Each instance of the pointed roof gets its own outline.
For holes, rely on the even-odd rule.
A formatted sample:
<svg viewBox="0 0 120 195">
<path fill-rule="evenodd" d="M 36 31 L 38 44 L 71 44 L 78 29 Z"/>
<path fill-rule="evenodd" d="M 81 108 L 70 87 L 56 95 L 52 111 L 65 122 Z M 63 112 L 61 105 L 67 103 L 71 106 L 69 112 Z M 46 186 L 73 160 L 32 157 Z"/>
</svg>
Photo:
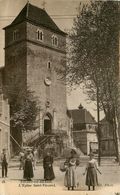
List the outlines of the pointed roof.
<svg viewBox="0 0 120 195">
<path fill-rule="evenodd" d="M 96 121 L 89 111 L 88 111 L 81 106 L 81 107 L 78 108 L 80 109 L 75 109 L 69 110 L 69 114 L 70 112 L 72 119 L 73 117 L 73 123 L 76 124 L 84 123 L 87 124 L 95 124 L 96 122 Z"/>
<path fill-rule="evenodd" d="M 10 25 L 4 28 L 5 29 L 9 27 L 20 23 L 24 21 L 28 21 L 37 25 L 44 26 L 42 27 L 48 28 L 60 34 L 65 35 L 67 34 L 59 29 L 59 28 L 47 13 L 44 9 L 39 8 L 33 5 L 28 2 L 18 15 Z"/>
</svg>

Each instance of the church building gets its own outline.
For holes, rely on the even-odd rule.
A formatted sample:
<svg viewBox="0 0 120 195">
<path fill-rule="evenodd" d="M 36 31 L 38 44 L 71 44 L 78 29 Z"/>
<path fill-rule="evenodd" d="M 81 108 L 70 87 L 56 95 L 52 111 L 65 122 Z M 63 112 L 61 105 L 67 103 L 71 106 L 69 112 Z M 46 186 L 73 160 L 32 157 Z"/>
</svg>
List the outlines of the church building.
<svg viewBox="0 0 120 195">
<path fill-rule="evenodd" d="M 59 29 L 58 27 L 44 9 L 39 8 L 29 3 L 28 2 L 18 15 L 10 25 L 4 28 L 5 32 L 5 81 L 6 91 L 9 101 L 10 102 L 16 92 L 19 91 L 19 95 L 22 100 L 22 95 L 28 90 L 34 93 L 34 96 L 38 98 L 39 114 L 39 135 L 49 135 L 61 131 L 68 133 L 68 118 L 67 113 L 66 94 L 66 90 L 65 79 L 61 79 L 61 75 L 59 73 L 62 68 L 63 71 L 65 66 L 66 60 L 66 33 Z"/>
</svg>

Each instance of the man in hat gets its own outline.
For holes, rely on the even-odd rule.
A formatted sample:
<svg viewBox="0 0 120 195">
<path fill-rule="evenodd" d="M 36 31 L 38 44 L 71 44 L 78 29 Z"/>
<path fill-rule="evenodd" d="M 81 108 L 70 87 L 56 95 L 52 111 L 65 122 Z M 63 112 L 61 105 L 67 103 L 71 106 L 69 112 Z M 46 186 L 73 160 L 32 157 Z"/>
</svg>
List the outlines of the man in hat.
<svg viewBox="0 0 120 195">
<path fill-rule="evenodd" d="M 1 159 L 2 169 L 2 177 L 7 177 L 8 167 L 8 159 L 6 151 L 6 149 L 3 149 L 3 151 L 1 155 Z"/>
</svg>

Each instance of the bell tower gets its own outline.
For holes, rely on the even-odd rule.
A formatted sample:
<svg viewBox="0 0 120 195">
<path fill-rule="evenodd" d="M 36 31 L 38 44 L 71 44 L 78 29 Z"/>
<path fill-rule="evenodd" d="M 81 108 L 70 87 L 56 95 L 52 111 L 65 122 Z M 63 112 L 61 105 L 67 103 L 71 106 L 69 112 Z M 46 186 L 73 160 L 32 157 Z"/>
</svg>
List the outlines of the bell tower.
<svg viewBox="0 0 120 195">
<path fill-rule="evenodd" d="M 10 102 L 16 92 L 18 93 L 22 100 L 22 96 L 25 92 L 28 89 L 34 92 L 34 96 L 38 98 L 40 103 L 39 105 L 40 109 L 39 117 L 40 119 L 40 133 L 43 134 L 54 133 L 60 130 L 67 131 L 67 118 L 66 91 L 65 80 L 61 80 L 56 70 L 59 70 L 63 68 L 63 64 L 66 60 L 66 33 L 60 30 L 44 9 L 39 8 L 33 5 L 28 2 L 15 19 L 10 25 L 4 28 L 5 32 L 5 80 L 7 92 Z"/>
</svg>

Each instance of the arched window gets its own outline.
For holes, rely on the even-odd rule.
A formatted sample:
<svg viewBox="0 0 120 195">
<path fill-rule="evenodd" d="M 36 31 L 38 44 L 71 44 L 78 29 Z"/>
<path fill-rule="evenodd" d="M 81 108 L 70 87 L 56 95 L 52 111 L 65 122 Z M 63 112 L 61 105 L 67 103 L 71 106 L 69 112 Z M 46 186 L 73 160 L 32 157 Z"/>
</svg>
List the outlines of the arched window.
<svg viewBox="0 0 120 195">
<path fill-rule="evenodd" d="M 52 35 L 52 45 L 54 45 L 54 35 Z"/>
<path fill-rule="evenodd" d="M 37 32 L 37 40 L 42 41 L 43 41 L 44 35 L 43 36 L 43 31 L 42 31 L 38 29 Z"/>
<path fill-rule="evenodd" d="M 55 46 L 59 45 L 58 44 L 58 38 L 56 36 L 54 42 L 55 42 Z"/>
<path fill-rule="evenodd" d="M 54 46 L 58 46 L 58 37 L 54 35 L 52 35 L 52 45 Z"/>
</svg>

